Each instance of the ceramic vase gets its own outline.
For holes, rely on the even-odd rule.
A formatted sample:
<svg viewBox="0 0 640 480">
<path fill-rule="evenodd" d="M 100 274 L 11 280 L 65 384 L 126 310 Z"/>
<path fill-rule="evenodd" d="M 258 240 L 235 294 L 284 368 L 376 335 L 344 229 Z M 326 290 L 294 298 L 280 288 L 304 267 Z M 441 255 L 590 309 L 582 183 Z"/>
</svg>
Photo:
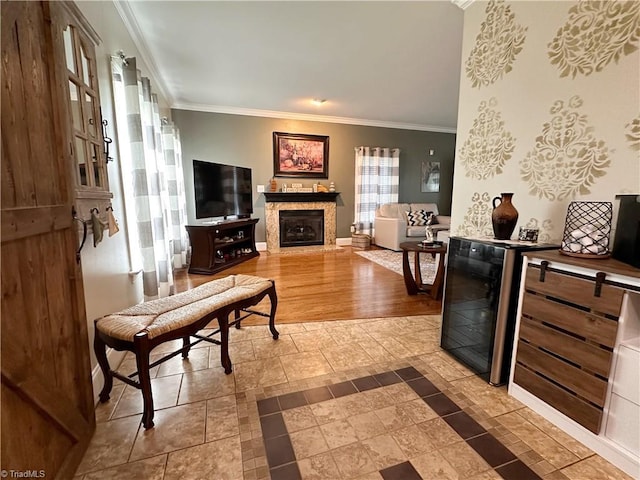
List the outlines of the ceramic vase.
<svg viewBox="0 0 640 480">
<path fill-rule="evenodd" d="M 494 235 L 495 239 L 502 240 L 509 240 L 515 228 L 518 218 L 518 212 L 512 203 L 512 199 L 513 193 L 501 193 L 501 197 L 495 197 L 492 203 L 493 205 L 492 220 Z"/>
</svg>

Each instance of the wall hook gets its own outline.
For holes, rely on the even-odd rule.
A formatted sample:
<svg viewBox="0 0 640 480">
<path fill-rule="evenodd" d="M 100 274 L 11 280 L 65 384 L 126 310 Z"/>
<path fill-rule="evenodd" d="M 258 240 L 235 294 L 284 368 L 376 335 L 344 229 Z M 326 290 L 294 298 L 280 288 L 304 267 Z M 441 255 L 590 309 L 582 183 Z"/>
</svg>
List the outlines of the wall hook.
<svg viewBox="0 0 640 480">
<path fill-rule="evenodd" d="M 79 222 L 82 226 L 83 232 L 83 236 L 80 245 L 76 251 L 76 263 L 79 264 L 81 260 L 81 251 L 84 246 L 87 236 L 87 223 L 83 220 L 77 216 L 77 212 L 75 208 L 76 207 L 72 207 L 72 220 Z"/>
<path fill-rule="evenodd" d="M 113 158 L 109 156 L 109 147 L 113 140 L 107 135 L 107 131 L 106 127 L 108 126 L 108 121 L 102 117 L 102 110 L 100 107 L 100 114 L 102 129 L 104 145 L 105 157 L 105 163 L 108 163 L 109 161 L 113 161 Z"/>
</svg>

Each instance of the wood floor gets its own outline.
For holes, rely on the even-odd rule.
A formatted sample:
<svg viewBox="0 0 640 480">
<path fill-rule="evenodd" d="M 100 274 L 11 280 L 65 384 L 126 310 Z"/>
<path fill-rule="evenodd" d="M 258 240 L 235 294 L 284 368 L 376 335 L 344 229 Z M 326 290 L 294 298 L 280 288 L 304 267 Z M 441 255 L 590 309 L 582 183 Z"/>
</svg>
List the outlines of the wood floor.
<svg viewBox="0 0 640 480">
<path fill-rule="evenodd" d="M 179 293 L 216 278 L 239 273 L 261 276 L 275 281 L 278 296 L 277 323 L 287 323 L 432 314 L 440 314 L 441 302 L 424 295 L 411 296 L 407 294 L 402 276 L 376 264 L 354 253 L 349 246 L 335 251 L 288 254 L 270 254 L 262 251 L 260 256 L 212 276 L 189 274 L 184 271 L 176 274 L 176 288 Z M 253 316 L 242 323 L 248 325 L 265 323 L 260 317 Z M 259 311 L 268 311 L 268 299 L 259 304 Z"/>
</svg>

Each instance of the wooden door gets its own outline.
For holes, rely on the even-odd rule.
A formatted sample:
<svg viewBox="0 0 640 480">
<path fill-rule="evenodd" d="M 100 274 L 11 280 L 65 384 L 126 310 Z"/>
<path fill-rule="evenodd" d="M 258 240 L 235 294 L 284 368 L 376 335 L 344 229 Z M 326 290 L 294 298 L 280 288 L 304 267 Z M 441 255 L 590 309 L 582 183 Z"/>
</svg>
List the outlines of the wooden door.
<svg viewBox="0 0 640 480">
<path fill-rule="evenodd" d="M 1 8 L 2 95 L 1 212 L 1 468 L 5 470 L 43 470 L 48 478 L 71 478 L 84 453 L 95 427 L 87 331 L 80 265 L 75 262 L 79 234 L 72 218 L 73 186 L 71 176 L 64 87 L 56 73 L 56 54 L 49 20 L 49 9 L 54 3 L 2 1 Z"/>
</svg>

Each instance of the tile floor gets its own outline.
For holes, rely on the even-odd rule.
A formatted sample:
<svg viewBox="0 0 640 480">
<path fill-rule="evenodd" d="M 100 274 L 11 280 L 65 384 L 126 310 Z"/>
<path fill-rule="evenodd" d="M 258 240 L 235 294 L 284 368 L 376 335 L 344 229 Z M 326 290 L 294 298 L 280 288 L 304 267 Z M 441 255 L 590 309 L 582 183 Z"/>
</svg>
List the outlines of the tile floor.
<svg viewBox="0 0 640 480">
<path fill-rule="evenodd" d="M 152 369 L 156 427 L 146 431 L 139 425 L 142 409 L 141 392 L 116 381 L 110 402 L 97 405 L 97 430 L 76 473 L 75 480 L 136 479 L 212 479 L 221 480 L 296 479 L 359 480 L 468 479 L 622 480 L 631 478 L 506 394 L 506 389 L 489 386 L 441 350 L 438 345 L 438 315 L 278 325 L 280 340 L 273 341 L 266 326 L 246 327 L 230 332 L 230 355 L 235 367 L 233 374 L 226 376 L 221 368 L 218 347 L 200 343 L 191 351 L 188 362 L 176 357 Z M 128 355 L 119 369 L 128 373 L 135 369 L 135 360 Z M 153 352 L 155 359 L 177 346 L 165 343 Z"/>
</svg>

